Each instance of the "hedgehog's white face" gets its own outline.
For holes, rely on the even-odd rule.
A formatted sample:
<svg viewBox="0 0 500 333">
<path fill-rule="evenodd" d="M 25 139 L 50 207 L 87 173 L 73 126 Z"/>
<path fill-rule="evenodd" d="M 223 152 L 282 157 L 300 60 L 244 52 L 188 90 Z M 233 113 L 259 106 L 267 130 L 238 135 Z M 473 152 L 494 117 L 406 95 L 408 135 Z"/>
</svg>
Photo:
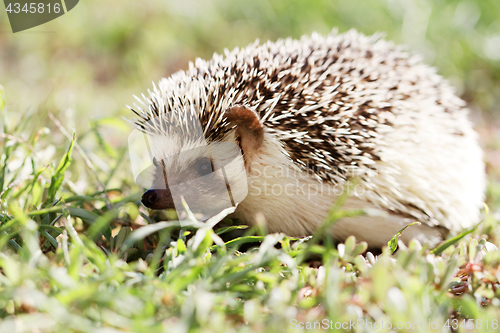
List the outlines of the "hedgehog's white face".
<svg viewBox="0 0 500 333">
<path fill-rule="evenodd" d="M 185 211 L 182 202 L 182 197 L 191 210 L 201 221 L 217 214 L 224 209 L 235 205 L 244 199 L 248 191 L 244 160 L 240 148 L 233 133 L 229 133 L 227 141 L 219 142 L 208 142 L 203 138 L 189 138 L 181 137 L 178 132 L 170 132 L 167 134 L 151 136 L 150 140 L 154 166 L 152 173 L 152 184 L 150 190 L 146 191 L 142 198 L 143 204 L 149 208 L 156 209 L 176 209 L 181 219 Z"/>
</svg>

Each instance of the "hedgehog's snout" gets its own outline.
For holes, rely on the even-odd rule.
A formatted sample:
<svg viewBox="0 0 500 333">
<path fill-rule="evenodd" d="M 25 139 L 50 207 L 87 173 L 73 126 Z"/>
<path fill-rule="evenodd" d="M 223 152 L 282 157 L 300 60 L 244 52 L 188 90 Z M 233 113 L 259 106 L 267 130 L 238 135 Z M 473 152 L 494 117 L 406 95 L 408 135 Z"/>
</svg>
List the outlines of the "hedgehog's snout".
<svg viewBox="0 0 500 333">
<path fill-rule="evenodd" d="M 169 189 L 150 189 L 144 193 L 141 200 L 144 205 L 149 208 L 157 210 L 170 209 L 174 209 L 175 207 L 173 199 Z"/>
</svg>

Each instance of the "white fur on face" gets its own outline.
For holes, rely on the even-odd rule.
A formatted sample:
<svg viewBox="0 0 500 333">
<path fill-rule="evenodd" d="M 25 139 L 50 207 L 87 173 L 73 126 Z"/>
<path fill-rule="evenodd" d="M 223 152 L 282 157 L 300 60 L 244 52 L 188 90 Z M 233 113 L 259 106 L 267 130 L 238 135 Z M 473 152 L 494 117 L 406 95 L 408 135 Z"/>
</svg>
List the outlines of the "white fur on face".
<svg viewBox="0 0 500 333">
<path fill-rule="evenodd" d="M 201 214 L 200 219 L 206 219 L 211 217 L 226 208 L 234 206 L 242 201 L 246 196 L 248 189 L 244 161 L 240 148 L 237 144 L 234 135 L 229 137 L 229 141 L 217 142 L 208 142 L 204 139 L 179 138 L 174 132 L 167 135 L 154 135 L 151 139 L 151 148 L 157 163 L 152 189 L 169 189 L 175 204 L 175 207 L 179 214 L 183 212 L 181 197 L 185 199 L 193 213 Z M 201 163 L 210 165 L 210 174 L 200 174 L 198 168 Z"/>
</svg>

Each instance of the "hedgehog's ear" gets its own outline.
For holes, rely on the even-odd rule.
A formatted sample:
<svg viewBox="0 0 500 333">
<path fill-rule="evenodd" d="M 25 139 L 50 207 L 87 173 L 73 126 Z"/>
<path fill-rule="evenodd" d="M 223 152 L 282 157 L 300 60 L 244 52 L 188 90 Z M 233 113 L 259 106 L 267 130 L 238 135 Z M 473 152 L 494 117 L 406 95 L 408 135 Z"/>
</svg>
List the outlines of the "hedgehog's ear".
<svg viewBox="0 0 500 333">
<path fill-rule="evenodd" d="M 241 147 L 244 153 L 248 158 L 252 155 L 259 149 L 263 142 L 264 131 L 263 126 L 256 112 L 244 106 L 237 105 L 227 109 L 225 112 L 225 116 L 230 124 L 235 127 L 236 133 L 239 138 Z"/>
</svg>

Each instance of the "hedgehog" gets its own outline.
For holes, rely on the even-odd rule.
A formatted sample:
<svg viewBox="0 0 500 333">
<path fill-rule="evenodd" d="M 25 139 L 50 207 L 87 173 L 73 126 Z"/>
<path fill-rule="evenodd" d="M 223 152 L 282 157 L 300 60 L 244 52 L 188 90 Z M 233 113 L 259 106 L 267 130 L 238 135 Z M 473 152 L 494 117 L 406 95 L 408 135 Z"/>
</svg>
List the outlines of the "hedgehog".
<svg viewBox="0 0 500 333">
<path fill-rule="evenodd" d="M 150 135 L 150 154 L 154 163 L 150 188 L 142 195 L 142 202 L 146 207 L 159 210 L 173 208 L 176 201 L 172 187 L 178 186 L 176 194 L 194 205 L 216 207 L 209 199 L 229 192 L 232 206 L 236 207 L 231 216 L 248 225 L 263 223 L 269 233 L 281 232 L 291 236 L 312 236 L 326 218 L 332 206 L 345 191 L 350 191 L 342 209 L 355 209 L 373 213 L 340 218 L 328 231 L 337 242 L 352 235 L 374 247 L 382 247 L 403 227 L 414 222 L 421 222 L 405 230 L 400 239 L 407 244 L 412 238 L 424 242 L 435 243 L 479 222 L 486 181 L 482 153 L 464 101 L 457 97 L 452 87 L 417 55 L 410 54 L 404 47 L 385 40 L 382 35 L 366 36 L 353 30 L 340 34 L 335 30 L 325 36 L 316 33 L 296 39 L 288 38 L 262 44 L 258 41 L 242 49 L 224 50 L 224 55 L 214 54 L 211 60 L 196 59 L 189 67 L 161 80 L 144 98 L 143 105 L 131 109 L 140 117 L 134 122 L 138 129 Z M 211 182 L 198 177 L 215 174 Z M 234 147 L 226 150 L 219 147 L 224 144 Z M 181 185 L 191 179 L 189 189 Z M 221 167 L 225 172 L 215 175 Z"/>
</svg>

